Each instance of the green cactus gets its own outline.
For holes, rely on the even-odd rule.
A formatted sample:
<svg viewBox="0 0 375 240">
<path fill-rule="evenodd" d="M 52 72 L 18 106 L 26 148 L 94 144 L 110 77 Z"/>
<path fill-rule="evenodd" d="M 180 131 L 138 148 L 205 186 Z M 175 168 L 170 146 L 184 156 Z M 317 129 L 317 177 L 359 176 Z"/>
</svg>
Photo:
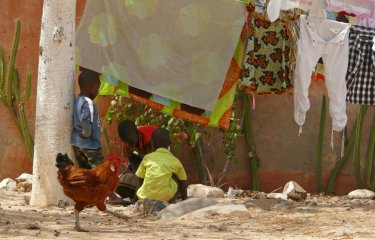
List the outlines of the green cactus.
<svg viewBox="0 0 375 240">
<path fill-rule="evenodd" d="M 354 156 L 355 154 L 354 163 L 355 175 L 357 183 L 358 188 L 363 188 L 363 183 L 361 175 L 360 156 L 360 144 L 362 128 L 363 124 L 363 120 L 367 110 L 367 105 L 361 105 L 360 108 L 360 112 L 358 120 L 360 124 L 359 125 L 356 129 L 355 133 L 354 148 Z"/>
<path fill-rule="evenodd" d="M 362 127 L 363 120 L 366 112 L 366 109 L 365 109 L 361 107 L 358 118 L 357 119 L 355 124 L 355 128 L 353 133 L 348 140 L 348 143 L 345 145 L 344 154 L 341 159 L 338 160 L 333 170 L 332 171 L 328 181 L 327 188 L 326 192 L 329 194 L 333 193 L 334 188 L 337 176 L 338 176 L 345 163 L 349 157 L 355 144 L 356 140 L 356 134 Z"/>
<path fill-rule="evenodd" d="M 23 137 L 27 149 L 28 155 L 31 161 L 33 159 L 34 141 L 32 136 L 28 127 L 27 120 L 25 112 L 25 103 L 29 100 L 31 93 L 31 74 L 28 72 L 25 85 L 25 91 L 22 99 L 20 92 L 21 90 L 19 77 L 18 70 L 14 65 L 17 53 L 19 43 L 20 35 L 20 30 L 21 24 L 19 18 L 16 21 L 16 30 L 13 42 L 12 50 L 10 54 L 9 60 L 7 66 L 5 63 L 5 58 L 4 49 L 0 46 L 0 100 L 9 111 L 13 118 Z"/>
<path fill-rule="evenodd" d="M 323 145 L 324 135 L 326 116 L 326 96 L 324 95 L 323 97 L 321 111 L 320 126 L 318 142 L 317 147 L 317 153 L 315 165 L 316 176 L 317 192 L 322 192 L 324 191 L 323 186 L 322 165 Z"/>
<path fill-rule="evenodd" d="M 0 89 L 3 89 L 4 77 L 4 50 L 1 46 L 0 48 Z M 2 91 L 0 91 L 0 99 L 2 99 Z"/>
<path fill-rule="evenodd" d="M 246 142 L 247 142 L 249 149 L 249 157 L 250 161 L 253 184 L 253 190 L 258 191 L 260 191 L 261 186 L 260 185 L 258 170 L 259 163 L 260 161 L 258 157 L 256 152 L 256 148 L 253 137 L 252 127 L 251 114 L 250 103 L 252 100 L 252 96 L 245 94 L 244 99 L 244 126 Z"/>
<path fill-rule="evenodd" d="M 370 138 L 368 146 L 367 156 L 366 167 L 366 181 L 367 187 L 371 187 L 375 184 L 371 183 L 374 181 L 373 174 L 373 161 L 374 157 L 375 141 L 375 117 L 374 115 L 372 125 Z"/>
<path fill-rule="evenodd" d="M 14 65 L 18 48 L 20 36 L 20 28 L 21 24 L 19 19 L 17 20 L 16 21 L 16 30 L 13 42 L 13 45 L 10 57 L 6 74 L 5 83 L 5 96 L 8 107 L 9 108 L 13 107 L 12 106 L 12 100 L 13 94 L 12 96 L 13 84 L 13 79 Z"/>
</svg>

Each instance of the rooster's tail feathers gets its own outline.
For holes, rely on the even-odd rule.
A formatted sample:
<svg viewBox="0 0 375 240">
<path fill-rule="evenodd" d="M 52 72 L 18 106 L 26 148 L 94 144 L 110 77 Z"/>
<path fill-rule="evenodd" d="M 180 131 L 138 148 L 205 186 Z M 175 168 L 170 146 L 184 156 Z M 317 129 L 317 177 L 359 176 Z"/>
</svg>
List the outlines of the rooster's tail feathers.
<svg viewBox="0 0 375 240">
<path fill-rule="evenodd" d="M 73 167 L 74 165 L 73 161 L 70 159 L 69 158 L 67 154 L 58 153 L 57 157 L 56 158 L 56 165 L 55 165 L 59 170 L 60 171 L 65 171 Z"/>
</svg>

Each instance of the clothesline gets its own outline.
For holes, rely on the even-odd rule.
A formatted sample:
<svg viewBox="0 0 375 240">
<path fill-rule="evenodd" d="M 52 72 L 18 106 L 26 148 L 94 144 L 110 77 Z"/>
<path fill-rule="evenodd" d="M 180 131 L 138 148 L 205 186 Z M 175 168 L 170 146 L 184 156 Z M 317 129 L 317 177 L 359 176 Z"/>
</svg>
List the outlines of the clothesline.
<svg viewBox="0 0 375 240">
<path fill-rule="evenodd" d="M 292 38 L 289 31 L 284 30 L 285 22 L 278 19 L 274 22 L 267 21 L 261 14 L 249 13 L 252 20 L 248 21 L 249 37 L 247 48 L 246 59 L 242 76 L 240 80 L 242 89 L 251 94 L 267 94 L 272 93 L 281 94 L 287 91 L 292 86 L 294 90 L 294 98 L 295 110 L 294 115 L 296 123 L 301 126 L 305 123 L 306 114 L 310 107 L 308 96 L 308 91 L 311 81 L 311 71 L 321 56 L 324 62 L 325 81 L 331 101 L 330 106 L 330 111 L 332 119 L 332 130 L 341 131 L 347 124 L 346 103 L 375 105 L 375 77 L 373 73 L 375 65 L 375 29 L 327 19 L 308 18 L 304 15 L 300 16 L 298 28 L 299 33 L 298 44 L 291 44 Z M 292 56 L 290 47 L 295 48 L 297 52 L 296 67 L 295 72 L 291 69 L 294 64 L 290 59 Z"/>
<path fill-rule="evenodd" d="M 327 18 L 327 12 L 346 12 L 355 16 L 358 20 L 358 24 L 364 26 L 371 27 L 375 27 L 375 0 L 307 0 L 302 1 L 288 0 L 273 0 L 258 2 L 260 1 L 244 0 L 239 0 L 252 5 L 258 7 L 263 10 L 266 10 L 268 17 L 272 22 L 279 18 L 280 12 L 284 10 L 299 9 L 309 13 L 309 15 L 320 18 Z"/>
</svg>

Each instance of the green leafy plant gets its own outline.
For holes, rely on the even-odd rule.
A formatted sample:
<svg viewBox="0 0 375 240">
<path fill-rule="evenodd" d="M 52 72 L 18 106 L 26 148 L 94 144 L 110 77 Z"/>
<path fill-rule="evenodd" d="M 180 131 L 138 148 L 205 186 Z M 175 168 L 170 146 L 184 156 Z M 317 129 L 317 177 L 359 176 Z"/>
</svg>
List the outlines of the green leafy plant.
<svg viewBox="0 0 375 240">
<path fill-rule="evenodd" d="M 130 119 L 134 121 L 136 125 L 155 125 L 163 127 L 169 130 L 175 150 L 178 151 L 183 147 L 185 148 L 190 147 L 192 148 L 192 152 L 195 158 L 200 182 L 204 184 L 207 183 L 207 176 L 204 168 L 205 162 L 202 148 L 201 135 L 196 124 L 184 121 L 180 119 L 171 117 L 171 116 L 157 111 L 132 99 L 128 99 L 119 95 L 114 95 L 110 106 L 107 111 L 106 119 L 109 124 L 112 124 L 113 118 L 119 121 L 127 119 Z"/>
<path fill-rule="evenodd" d="M 169 130 L 175 150 L 180 152 L 181 148 L 185 149 L 190 148 L 195 159 L 196 166 L 198 171 L 199 183 L 208 184 L 209 182 L 210 173 L 207 167 L 204 152 L 204 144 L 202 138 L 203 126 L 182 120 L 160 112 L 153 109 L 134 100 L 118 95 L 114 95 L 106 114 L 106 120 L 110 125 L 115 120 L 120 121 L 126 119 L 131 119 L 138 125 L 155 125 L 163 127 Z M 236 143 L 236 139 L 241 133 L 240 127 L 234 123 L 235 107 L 233 111 L 230 127 L 228 131 L 223 131 L 223 145 L 226 158 L 226 162 L 224 167 L 218 178 L 217 182 L 213 185 L 220 185 L 229 167 L 229 162 L 236 160 L 235 151 Z"/>
<path fill-rule="evenodd" d="M 16 21 L 16 29 L 13 44 L 8 63 L 5 63 L 5 54 L 4 48 L 0 47 L 0 100 L 3 104 L 9 111 L 22 135 L 27 148 L 27 152 L 31 162 L 33 159 L 34 141 L 32 136 L 28 127 L 27 120 L 25 112 L 25 103 L 30 99 L 31 91 L 31 74 L 28 72 L 25 83 L 25 88 L 23 94 L 21 95 L 20 79 L 19 78 L 18 69 L 14 66 L 17 53 L 20 37 L 20 32 L 21 24 L 19 18 Z"/>
</svg>

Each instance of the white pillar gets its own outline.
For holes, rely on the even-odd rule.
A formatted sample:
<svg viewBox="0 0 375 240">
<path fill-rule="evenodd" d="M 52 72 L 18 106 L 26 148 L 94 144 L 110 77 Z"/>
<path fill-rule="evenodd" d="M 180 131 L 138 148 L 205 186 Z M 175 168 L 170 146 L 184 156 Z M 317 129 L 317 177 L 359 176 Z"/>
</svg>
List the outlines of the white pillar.
<svg viewBox="0 0 375 240">
<path fill-rule="evenodd" d="M 42 207 L 54 205 L 58 204 L 60 200 L 66 201 L 67 200 L 57 179 L 57 169 L 55 166 L 55 161 L 57 153 L 68 153 L 69 157 L 73 157 L 72 148 L 70 144 L 71 131 L 72 127 L 72 117 L 75 91 L 75 61 L 74 57 L 75 45 L 75 28 L 76 0 L 43 0 L 43 10 L 40 41 L 39 62 L 36 108 L 35 133 L 35 142 L 33 166 L 33 186 L 31 196 L 30 205 Z"/>
</svg>

